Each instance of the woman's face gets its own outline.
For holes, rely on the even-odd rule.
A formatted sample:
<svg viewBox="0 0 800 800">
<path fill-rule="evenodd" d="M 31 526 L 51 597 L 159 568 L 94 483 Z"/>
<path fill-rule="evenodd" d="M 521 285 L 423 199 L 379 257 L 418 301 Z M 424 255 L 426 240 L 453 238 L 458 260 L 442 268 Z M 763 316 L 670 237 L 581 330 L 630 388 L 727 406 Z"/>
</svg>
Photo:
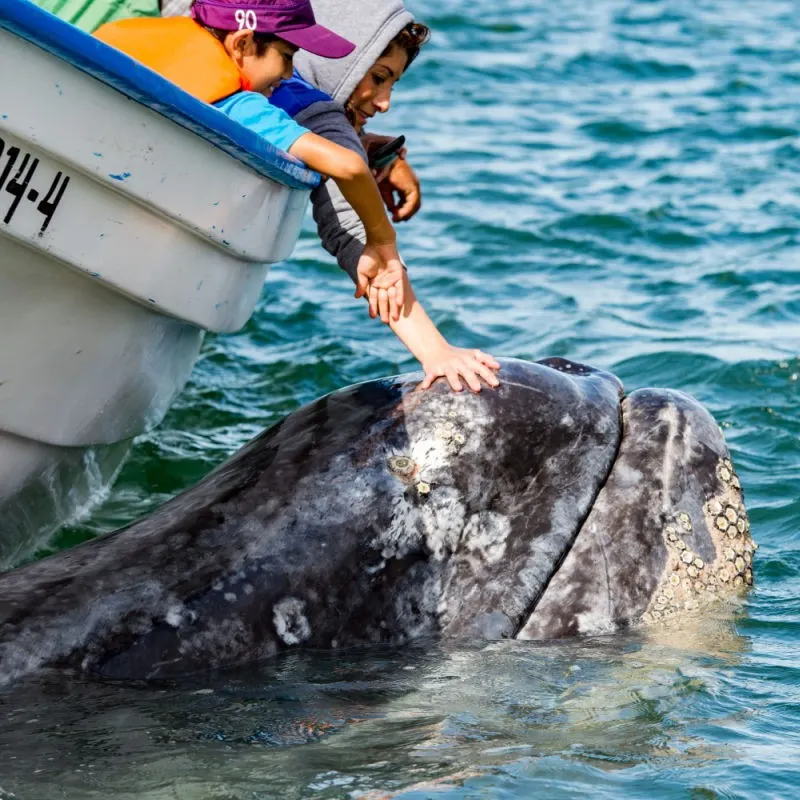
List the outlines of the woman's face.
<svg viewBox="0 0 800 800">
<path fill-rule="evenodd" d="M 393 44 L 387 54 L 382 56 L 373 64 L 354 90 L 347 103 L 347 108 L 356 131 L 361 133 L 368 120 L 377 113 L 384 113 L 389 110 L 392 88 L 407 66 L 408 57 L 405 49 Z"/>
</svg>

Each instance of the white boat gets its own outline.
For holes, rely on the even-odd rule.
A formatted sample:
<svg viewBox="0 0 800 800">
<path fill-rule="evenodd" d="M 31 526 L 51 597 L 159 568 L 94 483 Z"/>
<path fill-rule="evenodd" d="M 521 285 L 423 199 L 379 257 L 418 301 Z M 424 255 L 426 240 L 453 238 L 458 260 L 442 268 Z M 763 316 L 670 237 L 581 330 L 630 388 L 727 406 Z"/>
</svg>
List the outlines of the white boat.
<svg viewBox="0 0 800 800">
<path fill-rule="evenodd" d="M 238 330 L 253 313 L 269 264 L 286 258 L 295 246 L 310 190 L 320 178 L 299 162 L 124 55 L 24 0 L 2 0 L 0 7 L 0 567 L 18 559 L 113 475 L 133 438 L 159 422 L 192 371 L 205 331 L 226 332 Z"/>
</svg>

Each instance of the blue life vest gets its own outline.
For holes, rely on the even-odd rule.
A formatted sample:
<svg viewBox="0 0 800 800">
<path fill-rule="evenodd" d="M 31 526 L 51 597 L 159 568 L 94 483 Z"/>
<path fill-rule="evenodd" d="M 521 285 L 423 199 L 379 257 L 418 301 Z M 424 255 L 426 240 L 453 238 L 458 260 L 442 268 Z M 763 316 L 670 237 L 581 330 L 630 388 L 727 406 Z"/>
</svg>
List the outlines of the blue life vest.
<svg viewBox="0 0 800 800">
<path fill-rule="evenodd" d="M 271 104 L 286 111 L 293 118 L 300 112 L 314 103 L 322 101 L 332 101 L 332 97 L 314 86 L 301 77 L 299 73 L 295 70 L 291 79 L 282 82 L 269 98 Z"/>
</svg>

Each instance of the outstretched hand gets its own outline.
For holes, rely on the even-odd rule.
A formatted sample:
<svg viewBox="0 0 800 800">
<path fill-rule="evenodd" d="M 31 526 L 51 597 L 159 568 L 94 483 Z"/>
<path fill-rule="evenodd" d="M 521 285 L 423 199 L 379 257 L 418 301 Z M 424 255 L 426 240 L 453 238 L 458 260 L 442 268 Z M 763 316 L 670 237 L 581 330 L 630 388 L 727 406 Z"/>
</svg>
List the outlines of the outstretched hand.
<svg viewBox="0 0 800 800">
<path fill-rule="evenodd" d="M 490 355 L 476 349 L 458 348 L 447 344 L 432 356 L 421 361 L 426 376 L 419 385 L 419 389 L 428 389 L 438 377 L 446 377 L 453 391 L 459 392 L 463 389 L 462 378 L 470 390 L 477 393 L 481 390 L 481 378 L 489 387 L 497 387 L 500 383 L 494 372 L 500 369 L 500 364 Z"/>
<path fill-rule="evenodd" d="M 379 315 L 382 321 L 388 325 L 391 320 L 398 321 L 404 302 L 404 279 L 405 271 L 396 247 L 393 243 L 376 245 L 368 243 L 364 248 L 357 267 L 357 288 L 354 296 L 358 298 L 366 295 L 369 302 L 369 315 L 373 318 Z"/>
</svg>

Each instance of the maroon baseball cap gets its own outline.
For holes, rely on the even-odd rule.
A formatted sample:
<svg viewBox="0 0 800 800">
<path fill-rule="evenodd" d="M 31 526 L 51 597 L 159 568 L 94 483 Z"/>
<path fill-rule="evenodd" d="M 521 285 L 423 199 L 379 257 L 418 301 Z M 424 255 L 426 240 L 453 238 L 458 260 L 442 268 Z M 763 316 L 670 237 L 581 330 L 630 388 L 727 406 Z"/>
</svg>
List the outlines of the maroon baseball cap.
<svg viewBox="0 0 800 800">
<path fill-rule="evenodd" d="M 191 10 L 192 17 L 201 24 L 226 31 L 251 30 L 256 32 L 273 34 L 302 49 L 319 56 L 336 59 L 345 57 L 355 49 L 355 45 L 322 25 L 317 24 L 309 0 L 195 0 Z"/>
</svg>

